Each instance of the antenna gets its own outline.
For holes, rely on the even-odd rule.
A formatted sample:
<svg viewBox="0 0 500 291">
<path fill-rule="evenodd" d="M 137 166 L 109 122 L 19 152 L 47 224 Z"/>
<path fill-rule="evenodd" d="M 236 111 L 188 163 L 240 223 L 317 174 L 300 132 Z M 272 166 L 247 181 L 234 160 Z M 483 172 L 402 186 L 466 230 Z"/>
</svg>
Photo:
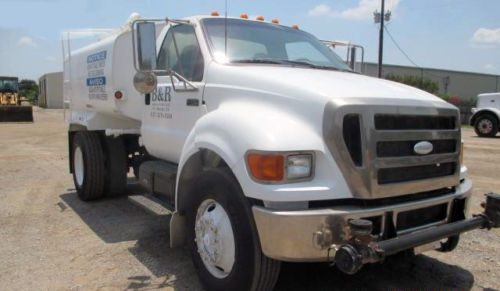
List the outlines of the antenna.
<svg viewBox="0 0 500 291">
<path fill-rule="evenodd" d="M 227 59 L 227 39 L 228 41 L 227 28 L 228 12 L 228 0 L 225 0 L 225 56 Z"/>
</svg>

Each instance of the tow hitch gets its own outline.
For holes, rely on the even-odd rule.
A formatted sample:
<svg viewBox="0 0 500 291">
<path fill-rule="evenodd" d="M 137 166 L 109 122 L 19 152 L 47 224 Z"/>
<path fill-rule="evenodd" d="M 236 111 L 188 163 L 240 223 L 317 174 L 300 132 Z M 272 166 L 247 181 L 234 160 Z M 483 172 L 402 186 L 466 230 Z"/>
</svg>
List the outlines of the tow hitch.
<svg viewBox="0 0 500 291">
<path fill-rule="evenodd" d="M 489 193 L 485 195 L 487 201 L 481 205 L 486 209 L 483 213 L 475 215 L 472 218 L 439 226 L 430 228 L 420 231 L 391 239 L 376 242 L 371 234 L 372 230 L 372 222 L 368 220 L 356 219 L 349 221 L 349 226 L 351 231 L 352 237 L 349 244 L 342 245 L 336 250 L 334 261 L 338 269 L 347 274 L 354 274 L 358 272 L 364 264 L 380 262 L 386 257 L 408 249 L 430 243 L 469 231 L 477 228 L 486 229 L 496 228 L 500 227 L 500 195 L 495 193 Z"/>
</svg>

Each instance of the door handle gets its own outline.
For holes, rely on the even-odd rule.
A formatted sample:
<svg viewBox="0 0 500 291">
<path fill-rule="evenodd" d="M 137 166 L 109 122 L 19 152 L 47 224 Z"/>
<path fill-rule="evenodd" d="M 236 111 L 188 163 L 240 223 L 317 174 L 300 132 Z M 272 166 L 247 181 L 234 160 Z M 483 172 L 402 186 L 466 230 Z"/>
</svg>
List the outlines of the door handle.
<svg viewBox="0 0 500 291">
<path fill-rule="evenodd" d="M 199 100 L 197 99 L 187 99 L 186 104 L 188 106 L 199 106 Z"/>
</svg>

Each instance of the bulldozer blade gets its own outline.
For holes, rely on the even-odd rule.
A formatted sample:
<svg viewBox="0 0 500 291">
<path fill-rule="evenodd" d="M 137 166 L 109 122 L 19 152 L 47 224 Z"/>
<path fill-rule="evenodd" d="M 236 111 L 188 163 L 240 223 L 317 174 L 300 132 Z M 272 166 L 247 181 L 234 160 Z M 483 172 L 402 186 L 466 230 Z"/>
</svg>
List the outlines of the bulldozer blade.
<svg viewBox="0 0 500 291">
<path fill-rule="evenodd" d="M 0 122 L 33 122 L 33 113 L 32 106 L 0 106 Z"/>
</svg>

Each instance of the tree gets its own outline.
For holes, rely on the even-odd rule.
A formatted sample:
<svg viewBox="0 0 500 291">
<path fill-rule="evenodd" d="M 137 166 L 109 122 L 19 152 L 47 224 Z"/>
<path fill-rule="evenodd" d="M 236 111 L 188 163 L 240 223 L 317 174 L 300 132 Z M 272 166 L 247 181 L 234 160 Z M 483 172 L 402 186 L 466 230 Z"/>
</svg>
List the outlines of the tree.
<svg viewBox="0 0 500 291">
<path fill-rule="evenodd" d="M 32 102 L 37 99 L 39 91 L 39 88 L 35 80 L 24 79 L 19 82 L 19 95 L 25 97 L 31 102 Z"/>
<path fill-rule="evenodd" d="M 435 81 L 428 79 L 424 79 L 420 77 L 407 75 L 405 76 L 400 76 L 392 74 L 388 74 L 390 75 L 386 75 L 386 79 L 412 86 L 428 92 L 432 94 L 438 94 L 439 92 L 439 83 Z"/>
</svg>

